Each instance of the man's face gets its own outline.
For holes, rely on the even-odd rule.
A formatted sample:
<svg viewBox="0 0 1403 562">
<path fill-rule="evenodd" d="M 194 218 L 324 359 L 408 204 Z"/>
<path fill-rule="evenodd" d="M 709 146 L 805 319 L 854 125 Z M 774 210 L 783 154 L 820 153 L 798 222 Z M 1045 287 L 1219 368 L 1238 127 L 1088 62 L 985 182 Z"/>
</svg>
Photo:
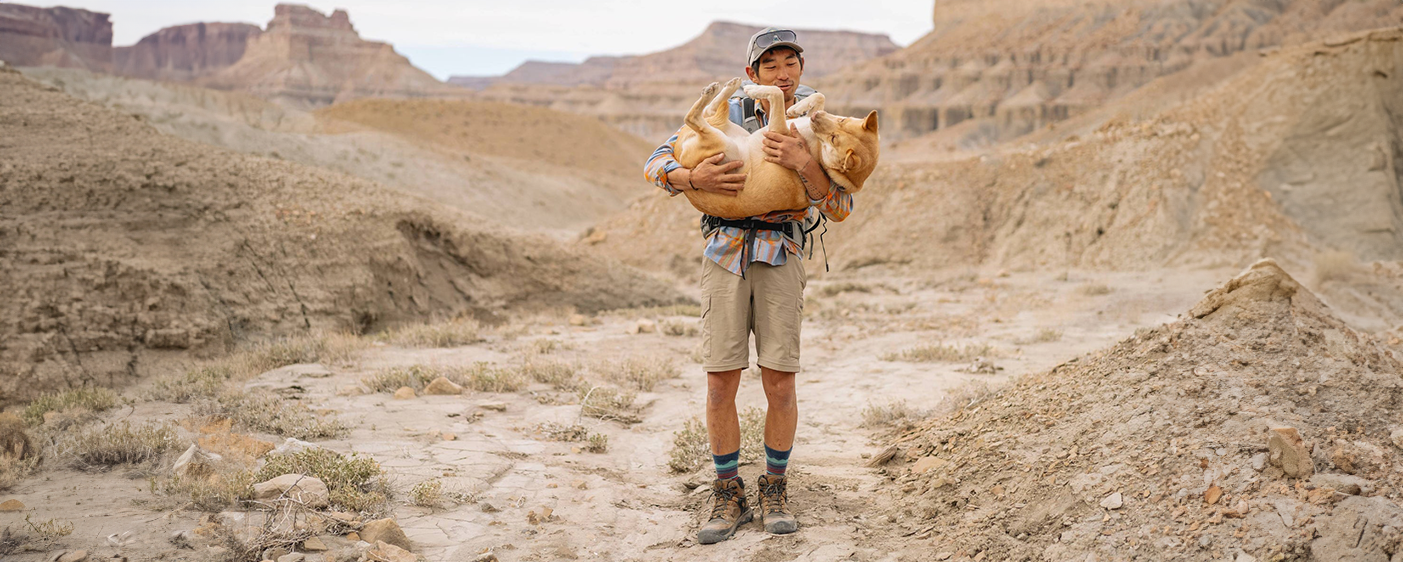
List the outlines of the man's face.
<svg viewBox="0 0 1403 562">
<path fill-rule="evenodd" d="M 747 73 L 752 81 L 759 85 L 773 85 L 781 88 L 787 101 L 793 99 L 802 75 L 802 64 L 798 53 L 791 49 L 784 47 L 777 47 L 763 54 L 759 60 L 757 73 L 754 68 L 747 67 Z"/>
</svg>

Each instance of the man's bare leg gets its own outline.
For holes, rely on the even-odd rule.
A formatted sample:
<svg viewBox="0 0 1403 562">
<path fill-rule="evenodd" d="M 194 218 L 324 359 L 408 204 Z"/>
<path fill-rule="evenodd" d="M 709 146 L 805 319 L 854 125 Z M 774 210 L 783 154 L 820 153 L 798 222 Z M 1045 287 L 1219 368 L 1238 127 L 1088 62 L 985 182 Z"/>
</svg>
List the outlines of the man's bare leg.
<svg viewBox="0 0 1403 562">
<path fill-rule="evenodd" d="M 729 454 L 738 450 L 740 446 L 740 432 L 738 416 L 735 401 L 741 378 L 741 369 L 731 371 L 707 373 L 708 386 L 706 412 L 707 428 L 712 454 L 717 455 Z"/>
<path fill-rule="evenodd" d="M 761 366 L 762 381 L 768 404 L 765 428 L 765 445 L 775 450 L 786 451 L 792 449 L 797 427 L 798 414 L 795 382 L 795 373 L 778 371 Z"/>
</svg>

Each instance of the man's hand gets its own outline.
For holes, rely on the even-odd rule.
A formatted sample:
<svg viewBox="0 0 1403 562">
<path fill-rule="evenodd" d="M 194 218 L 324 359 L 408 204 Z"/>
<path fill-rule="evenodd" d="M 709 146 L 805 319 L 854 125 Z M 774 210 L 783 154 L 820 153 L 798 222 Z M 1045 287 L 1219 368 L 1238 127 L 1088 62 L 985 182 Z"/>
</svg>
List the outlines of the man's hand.
<svg viewBox="0 0 1403 562">
<path fill-rule="evenodd" d="M 726 195 L 736 196 L 744 187 L 747 174 L 737 173 L 729 173 L 742 167 L 745 163 L 739 160 L 722 164 L 725 154 L 717 154 L 703 161 L 690 171 L 689 181 L 691 186 L 698 190 Z"/>
<path fill-rule="evenodd" d="M 764 148 L 766 155 L 766 160 L 797 172 L 802 171 L 812 160 L 805 141 L 791 122 L 790 127 L 790 135 L 785 135 L 766 130 L 764 134 Z"/>
</svg>

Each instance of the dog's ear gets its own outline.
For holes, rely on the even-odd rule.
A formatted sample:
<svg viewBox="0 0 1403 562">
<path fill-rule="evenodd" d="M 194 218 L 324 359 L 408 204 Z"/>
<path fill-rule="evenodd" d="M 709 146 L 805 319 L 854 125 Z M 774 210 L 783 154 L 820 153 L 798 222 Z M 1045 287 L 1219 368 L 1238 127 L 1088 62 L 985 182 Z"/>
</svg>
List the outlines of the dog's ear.
<svg viewBox="0 0 1403 562">
<path fill-rule="evenodd" d="M 841 168 L 841 171 L 846 172 L 855 168 L 856 168 L 859 163 L 859 159 L 855 154 L 853 150 L 850 149 L 846 151 L 846 155 L 843 160 Z"/>
<path fill-rule="evenodd" d="M 878 132 L 878 119 L 876 110 L 872 110 L 866 118 L 863 125 L 864 129 L 874 133 Z"/>
</svg>

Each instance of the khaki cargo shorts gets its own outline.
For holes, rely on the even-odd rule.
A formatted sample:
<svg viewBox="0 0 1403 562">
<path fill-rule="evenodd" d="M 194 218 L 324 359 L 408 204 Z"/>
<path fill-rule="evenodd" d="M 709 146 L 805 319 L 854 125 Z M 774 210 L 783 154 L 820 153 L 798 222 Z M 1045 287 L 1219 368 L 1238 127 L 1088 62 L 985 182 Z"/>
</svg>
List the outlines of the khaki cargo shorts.
<svg viewBox="0 0 1403 562">
<path fill-rule="evenodd" d="M 723 372 L 749 367 L 750 336 L 753 332 L 759 366 L 783 372 L 798 372 L 800 368 L 800 338 L 804 289 L 808 279 L 800 256 L 790 255 L 782 267 L 756 261 L 749 267 L 744 278 L 729 271 L 709 259 L 703 259 L 702 290 L 702 366 L 706 372 Z"/>
</svg>

